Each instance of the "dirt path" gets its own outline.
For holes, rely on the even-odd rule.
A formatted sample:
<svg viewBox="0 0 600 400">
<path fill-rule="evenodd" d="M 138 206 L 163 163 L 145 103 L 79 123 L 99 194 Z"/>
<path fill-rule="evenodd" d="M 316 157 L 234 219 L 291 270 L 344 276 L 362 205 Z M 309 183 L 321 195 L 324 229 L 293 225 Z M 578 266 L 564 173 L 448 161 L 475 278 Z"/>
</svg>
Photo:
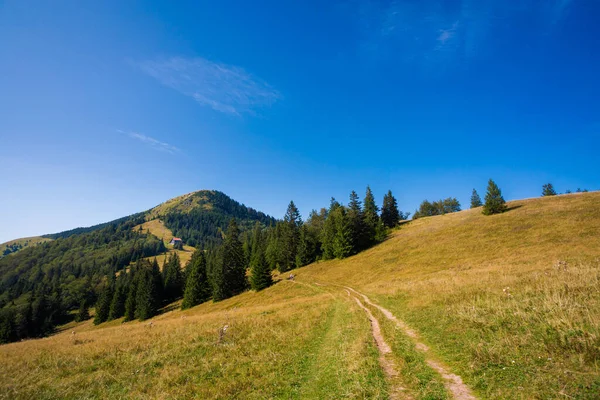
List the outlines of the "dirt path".
<svg viewBox="0 0 600 400">
<path fill-rule="evenodd" d="M 446 389 L 450 392 L 454 399 L 461 400 L 475 400 L 476 398 L 471 391 L 463 382 L 461 377 L 448 371 L 450 370 L 439 361 L 433 359 L 428 353 L 430 348 L 419 340 L 418 334 L 395 316 L 388 310 L 374 303 L 365 295 L 349 287 L 345 287 L 347 291 L 351 291 L 357 295 L 362 297 L 366 303 L 376 308 L 389 320 L 395 323 L 408 336 L 413 340 L 417 349 L 425 353 L 427 364 L 442 376 Z M 372 322 L 377 321 L 370 312 L 364 305 L 360 304 L 363 309 L 367 312 Z M 377 324 L 377 330 L 381 336 L 378 322 Z M 391 351 L 388 345 L 388 352 Z M 375 337 L 375 328 L 373 331 Z M 354 298 L 359 302 L 358 298 Z"/>
<path fill-rule="evenodd" d="M 412 397 L 407 393 L 405 388 L 399 385 L 394 383 L 399 375 L 397 368 L 394 362 L 386 358 L 385 355 L 392 352 L 391 348 L 385 341 L 381 332 L 381 328 L 379 322 L 367 307 L 360 301 L 358 297 L 352 296 L 348 290 L 346 290 L 348 296 L 354 299 L 360 308 L 364 310 L 368 317 L 371 323 L 372 334 L 375 340 L 380 355 L 379 360 L 381 366 L 390 384 L 390 399 L 412 399 Z"/>
</svg>

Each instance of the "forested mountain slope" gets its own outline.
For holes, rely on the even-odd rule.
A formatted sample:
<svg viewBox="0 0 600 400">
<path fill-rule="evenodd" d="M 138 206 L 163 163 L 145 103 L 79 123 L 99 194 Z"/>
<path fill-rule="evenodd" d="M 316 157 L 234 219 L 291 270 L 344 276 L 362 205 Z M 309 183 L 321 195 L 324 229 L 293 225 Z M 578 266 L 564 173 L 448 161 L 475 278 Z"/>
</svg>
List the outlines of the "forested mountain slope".
<svg viewBox="0 0 600 400">
<path fill-rule="evenodd" d="M 0 320 L 4 321 L 4 315 L 10 315 L 9 322 L 18 326 L 10 328 L 12 339 L 42 336 L 52 331 L 55 325 L 69 320 L 69 312 L 76 309 L 83 303 L 93 305 L 96 301 L 100 286 L 107 276 L 113 276 L 140 259 L 150 259 L 157 257 L 164 264 L 167 252 L 178 253 L 185 266 L 197 246 L 214 246 L 222 241 L 222 231 L 232 217 L 236 218 L 242 229 L 254 226 L 257 221 L 265 225 L 274 223 L 274 219 L 260 212 L 242 205 L 219 191 L 198 191 L 171 200 L 145 212 L 86 228 L 78 228 L 44 236 L 35 242 L 36 246 L 21 247 L 16 253 L 0 258 Z M 168 245 L 173 235 L 183 238 L 182 250 L 177 250 Z"/>
</svg>

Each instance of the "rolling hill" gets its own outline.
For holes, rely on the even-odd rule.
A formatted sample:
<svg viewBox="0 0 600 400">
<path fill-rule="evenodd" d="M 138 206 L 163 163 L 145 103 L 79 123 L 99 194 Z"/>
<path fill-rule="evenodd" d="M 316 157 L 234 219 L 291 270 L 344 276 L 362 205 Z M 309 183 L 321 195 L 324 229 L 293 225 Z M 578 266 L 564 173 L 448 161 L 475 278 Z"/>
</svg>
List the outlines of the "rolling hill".
<svg viewBox="0 0 600 400">
<path fill-rule="evenodd" d="M 278 276 L 274 286 L 257 293 L 250 291 L 218 303 L 208 302 L 185 311 L 167 309 L 149 323 L 112 321 L 94 327 L 91 322 L 69 323 L 56 336 L 0 346 L 0 396 L 6 398 L 245 398 L 408 398 L 425 399 L 462 398 L 596 398 L 600 390 L 600 291 L 600 192 L 556 196 L 510 202 L 507 213 L 484 217 L 478 209 L 410 221 L 401 225 L 382 243 L 347 259 L 317 262 L 294 271 L 295 279 Z M 186 205 L 190 196 L 180 198 L 170 210 Z M 157 211 L 147 219 L 155 220 L 170 213 Z"/>
</svg>

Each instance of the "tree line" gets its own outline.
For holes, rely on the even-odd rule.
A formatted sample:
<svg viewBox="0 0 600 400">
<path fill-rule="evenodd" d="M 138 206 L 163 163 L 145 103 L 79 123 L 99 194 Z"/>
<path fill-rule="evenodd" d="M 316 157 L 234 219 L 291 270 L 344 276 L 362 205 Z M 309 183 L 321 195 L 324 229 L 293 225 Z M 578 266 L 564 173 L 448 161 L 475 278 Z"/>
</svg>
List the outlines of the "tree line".
<svg viewBox="0 0 600 400">
<path fill-rule="evenodd" d="M 258 291 L 269 287 L 273 282 L 273 270 L 282 273 L 308 264 L 320 259 L 344 258 L 357 253 L 381 241 L 386 237 L 388 229 L 396 226 L 405 214 L 398 210 L 397 202 L 390 191 L 385 195 L 381 213 L 375 202 L 371 189 L 367 188 L 363 204 L 354 190 L 350 195 L 348 206 L 344 205 L 332 198 L 329 207 L 311 211 L 308 220 L 304 222 L 296 205 L 291 201 L 282 220 L 267 226 L 257 220 L 251 230 L 241 230 L 236 218 L 231 218 L 221 243 L 217 244 L 211 243 L 205 248 L 196 251 L 184 270 L 176 253 L 166 258 L 161 272 L 157 261 L 139 260 L 129 271 L 120 273 L 118 277 L 107 277 L 97 303 L 94 323 L 99 323 L 123 317 L 125 322 L 133 319 L 145 320 L 157 314 L 161 307 L 182 298 L 181 309 L 187 309 L 208 300 L 219 301 L 232 297 L 250 288 Z M 82 304 L 77 319 L 82 319 L 89 315 L 86 305 Z"/>
</svg>

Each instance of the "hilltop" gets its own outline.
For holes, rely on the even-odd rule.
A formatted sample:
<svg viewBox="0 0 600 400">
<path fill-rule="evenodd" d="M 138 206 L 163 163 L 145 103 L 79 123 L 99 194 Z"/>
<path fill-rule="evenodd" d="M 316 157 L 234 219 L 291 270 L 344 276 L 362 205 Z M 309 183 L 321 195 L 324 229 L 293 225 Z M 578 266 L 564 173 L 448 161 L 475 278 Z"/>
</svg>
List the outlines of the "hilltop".
<svg viewBox="0 0 600 400">
<path fill-rule="evenodd" d="M 273 218 L 241 204 L 218 191 L 197 191 L 168 201 L 150 210 L 98 225 L 9 242 L 7 248 L 18 250 L 0 259 L 0 311 L 18 324 L 17 315 L 27 319 L 28 323 L 21 321 L 18 329 L 20 337 L 42 336 L 51 332 L 55 326 L 73 318 L 69 314 L 83 302 L 94 304 L 99 289 L 108 276 L 114 276 L 127 269 L 138 260 L 157 259 L 162 267 L 168 254 L 178 254 L 183 266 L 189 261 L 197 246 L 207 248 L 218 245 L 222 240 L 222 232 L 231 218 L 235 217 L 243 229 L 248 229 L 258 222 L 267 225 L 275 222 Z M 181 248 L 176 249 L 168 243 L 176 236 L 183 239 Z M 5 330 L 15 331 L 11 326 Z"/>
<path fill-rule="evenodd" d="M 597 370 L 600 359 L 600 247 L 600 192 L 557 196 L 509 202 L 507 213 L 483 217 L 480 208 L 405 222 L 382 243 L 347 259 L 317 262 L 293 271 L 294 281 L 276 275 L 277 284 L 258 293 L 250 291 L 218 303 L 208 302 L 185 311 L 167 309 L 149 323 L 112 321 L 95 327 L 90 321 L 66 325 L 63 331 L 48 338 L 0 346 L 0 384 L 10 398 L 51 397 L 97 397 L 304 398 L 334 397 L 393 398 L 595 398 L 600 388 Z"/>
</svg>

